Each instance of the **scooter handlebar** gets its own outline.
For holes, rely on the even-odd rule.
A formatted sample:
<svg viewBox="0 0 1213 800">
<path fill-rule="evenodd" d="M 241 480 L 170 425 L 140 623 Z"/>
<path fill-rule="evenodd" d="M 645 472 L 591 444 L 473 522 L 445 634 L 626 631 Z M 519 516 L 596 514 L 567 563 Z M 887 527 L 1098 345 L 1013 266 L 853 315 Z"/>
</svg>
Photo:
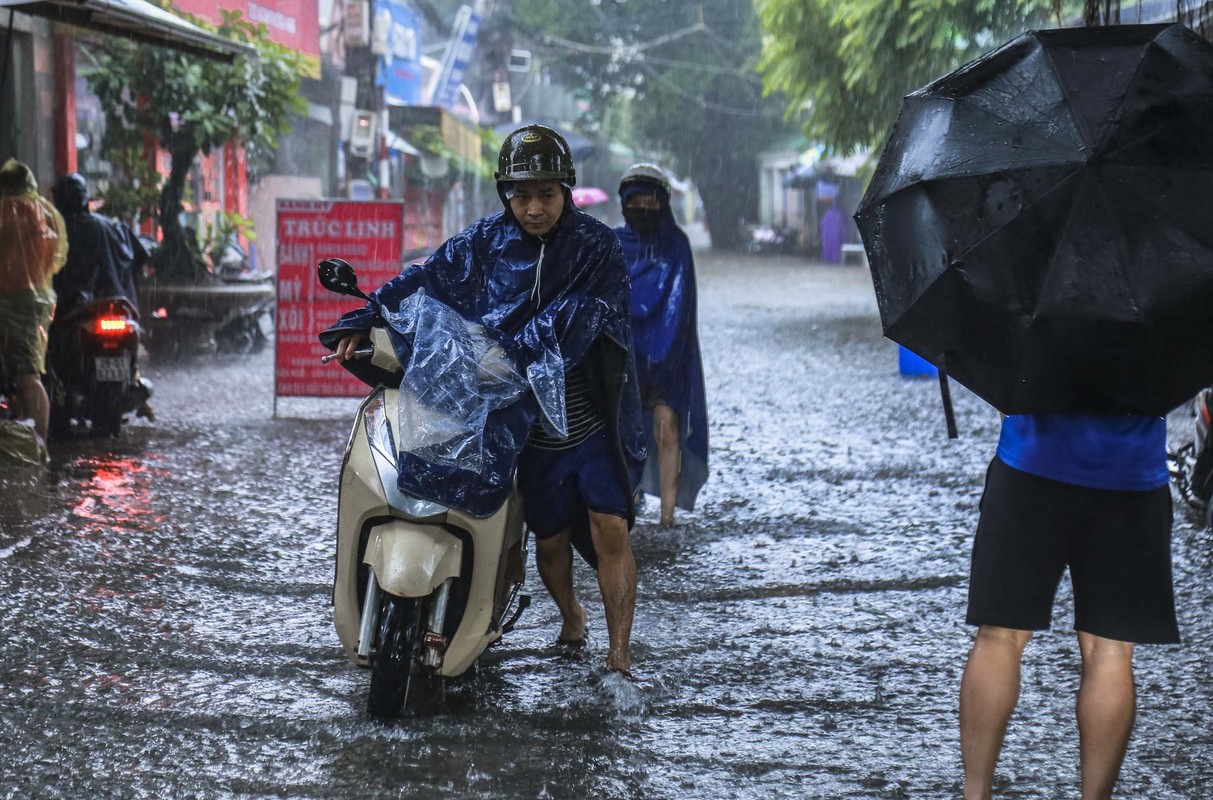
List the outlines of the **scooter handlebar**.
<svg viewBox="0 0 1213 800">
<path fill-rule="evenodd" d="M 373 347 L 368 346 L 355 350 L 352 354 L 355 359 L 367 358 L 373 356 L 375 351 Z M 331 353 L 321 357 L 321 362 L 326 365 L 331 361 L 338 359 L 340 357 L 335 353 Z"/>
</svg>

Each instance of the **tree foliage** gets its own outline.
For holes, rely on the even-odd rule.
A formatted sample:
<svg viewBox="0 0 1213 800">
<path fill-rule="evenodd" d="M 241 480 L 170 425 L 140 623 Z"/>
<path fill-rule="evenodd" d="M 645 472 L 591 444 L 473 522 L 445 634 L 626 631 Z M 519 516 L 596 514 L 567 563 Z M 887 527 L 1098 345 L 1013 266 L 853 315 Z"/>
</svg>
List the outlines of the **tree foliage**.
<svg viewBox="0 0 1213 800">
<path fill-rule="evenodd" d="M 194 159 L 234 141 L 244 145 L 251 164 L 258 162 L 277 147 L 277 136 L 288 128 L 288 114 L 304 107 L 298 94 L 301 59 L 297 53 L 270 41 L 264 24 L 253 25 L 238 12 L 223 11 L 217 33 L 255 48 L 256 56 L 239 56 L 230 64 L 165 49 L 120 43 L 99 57 L 97 70 L 88 80 L 106 112 L 106 143 L 110 153 L 118 157 L 124 172 L 109 195 L 110 213 L 138 211 L 156 218 L 164 235 L 154 263 L 159 277 L 166 280 L 200 280 L 206 271 L 197 243 L 187 236 L 180 222 L 187 178 Z M 164 149 L 172 159 L 168 177 L 161 182 L 148 155 L 148 145 L 154 143 Z M 156 197 L 154 207 L 146 207 L 150 194 Z"/>
<path fill-rule="evenodd" d="M 1100 25 L 1122 23 L 1121 0 L 859 0 L 755 0 L 759 16 L 768 35 L 760 65 L 768 91 L 785 93 L 796 112 L 811 104 L 806 133 L 843 153 L 880 142 L 894 120 L 904 95 L 1029 28 L 1075 24 Z M 1175 0 L 1174 18 L 1192 24 L 1201 22 L 1196 12 L 1204 0 Z"/>
<path fill-rule="evenodd" d="M 880 141 L 895 118 L 905 95 L 1015 34 L 1058 18 L 1053 0 L 799 0 L 755 0 L 760 19 L 769 34 L 760 65 L 768 90 L 784 92 L 797 107 L 812 105 L 805 131 L 813 138 L 845 153 Z"/>
<path fill-rule="evenodd" d="M 542 0 L 516 0 L 512 7 L 516 37 L 529 37 L 546 65 L 565 85 L 578 87 L 588 101 L 580 123 L 592 132 L 599 129 L 645 153 L 660 154 L 668 167 L 693 179 L 705 203 L 714 245 L 735 246 L 739 217 L 754 217 L 757 201 L 757 154 L 774 142 L 796 136 L 798 124 L 784 118 L 784 99 L 766 96 L 756 69 L 762 34 L 751 0 L 704 0 L 698 3 L 677 3 L 664 0 L 604 0 L 587 4 Z"/>
</svg>

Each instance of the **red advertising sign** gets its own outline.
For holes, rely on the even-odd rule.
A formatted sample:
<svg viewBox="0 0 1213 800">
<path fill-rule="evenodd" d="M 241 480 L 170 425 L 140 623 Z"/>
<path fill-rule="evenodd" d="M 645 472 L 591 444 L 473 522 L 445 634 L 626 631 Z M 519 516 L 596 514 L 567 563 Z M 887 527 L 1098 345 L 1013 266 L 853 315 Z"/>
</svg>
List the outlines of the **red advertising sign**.
<svg viewBox="0 0 1213 800">
<path fill-rule="evenodd" d="M 335 294 L 319 286 L 316 265 L 325 258 L 338 257 L 347 260 L 357 271 L 360 287 L 368 293 L 400 273 L 402 265 L 403 203 L 396 201 L 311 200 L 279 200 L 277 204 L 277 294 L 275 396 L 338 397 L 366 395 L 368 388 L 335 363 L 322 364 L 320 358 L 328 352 L 318 341 L 318 334 L 332 325 L 344 313 L 360 306 L 360 300 Z"/>
<path fill-rule="evenodd" d="M 207 20 L 217 25 L 221 22 L 219 8 L 242 12 L 245 18 L 254 23 L 265 23 L 270 40 L 299 52 L 304 58 L 307 76 L 316 79 L 320 79 L 319 24 L 318 0 L 218 0 L 172 0 L 172 4 L 178 9 Z"/>
</svg>

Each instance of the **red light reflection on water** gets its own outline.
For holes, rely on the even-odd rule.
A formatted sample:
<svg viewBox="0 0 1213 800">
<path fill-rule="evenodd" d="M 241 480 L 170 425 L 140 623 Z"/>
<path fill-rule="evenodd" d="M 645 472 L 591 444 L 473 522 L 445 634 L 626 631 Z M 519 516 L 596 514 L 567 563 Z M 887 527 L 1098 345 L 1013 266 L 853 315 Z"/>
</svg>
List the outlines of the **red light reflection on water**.
<svg viewBox="0 0 1213 800">
<path fill-rule="evenodd" d="M 159 471 L 149 468 L 140 457 L 108 455 L 78 461 L 74 473 L 83 473 L 91 470 L 91 476 L 81 485 L 79 498 L 73 510 L 77 518 L 109 527 L 146 528 L 162 521 L 162 517 L 152 515 L 151 490 L 153 481 L 157 479 Z"/>
<path fill-rule="evenodd" d="M 129 672 L 120 648 L 113 647 L 114 641 L 161 639 L 185 626 L 165 625 L 166 601 L 161 580 L 165 567 L 174 560 L 163 548 L 164 516 L 154 512 L 157 484 L 167 478 L 167 471 L 146 464 L 147 456 L 108 454 L 79 457 L 69 468 L 75 496 L 70 525 L 78 541 L 74 547 L 77 590 L 69 594 L 71 613 L 88 623 L 70 641 L 108 654 L 82 670 L 78 678 L 79 687 L 88 694 L 107 694 L 124 703 L 142 703 L 148 690 L 137 675 Z"/>
</svg>

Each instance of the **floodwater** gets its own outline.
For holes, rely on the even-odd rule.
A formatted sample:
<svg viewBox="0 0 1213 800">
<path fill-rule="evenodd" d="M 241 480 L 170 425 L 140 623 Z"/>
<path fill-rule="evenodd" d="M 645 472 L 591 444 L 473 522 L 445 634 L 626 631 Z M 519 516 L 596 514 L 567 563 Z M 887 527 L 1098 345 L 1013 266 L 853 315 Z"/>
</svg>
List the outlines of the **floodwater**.
<svg viewBox="0 0 1213 800">
<path fill-rule="evenodd" d="M 117 441 L 69 443 L 56 449 L 49 470 L 0 477 L 0 796 L 8 798 L 619 798 L 948 798 L 960 796 L 956 690 L 972 633 L 963 623 L 968 554 L 984 472 L 998 433 L 995 411 L 954 386 L 960 440 L 947 441 L 935 382 L 898 377 L 895 347 L 882 339 L 866 269 L 812 265 L 798 258 L 700 254 L 701 329 L 711 417 L 712 476 L 697 510 L 671 531 L 656 528 L 656 503 L 650 500 L 633 535 L 641 580 L 634 649 L 637 684 L 619 684 L 600 673 L 606 634 L 592 574 L 580 565 L 576 580 L 591 616 L 591 660 L 565 661 L 552 648 L 559 617 L 531 569 L 527 587 L 536 600 L 516 629 L 422 715 L 390 728 L 368 720 L 363 711 L 368 676 L 343 660 L 329 610 L 337 473 L 355 402 L 285 399 L 272 419 L 272 357 L 201 358 L 188 366 L 150 367 L 159 421 L 133 423 Z M 1173 555 L 1183 646 L 1138 648 L 1139 717 L 1116 796 L 1157 800 L 1208 798 L 1213 791 L 1213 588 L 1213 535 L 1198 529 L 1177 503 Z M 1034 638 L 1024 662 L 1022 699 L 1008 735 L 998 779 L 999 797 L 1076 798 L 1077 742 L 1072 711 L 1079 669 L 1068 589 L 1062 587 L 1053 631 Z"/>
</svg>

